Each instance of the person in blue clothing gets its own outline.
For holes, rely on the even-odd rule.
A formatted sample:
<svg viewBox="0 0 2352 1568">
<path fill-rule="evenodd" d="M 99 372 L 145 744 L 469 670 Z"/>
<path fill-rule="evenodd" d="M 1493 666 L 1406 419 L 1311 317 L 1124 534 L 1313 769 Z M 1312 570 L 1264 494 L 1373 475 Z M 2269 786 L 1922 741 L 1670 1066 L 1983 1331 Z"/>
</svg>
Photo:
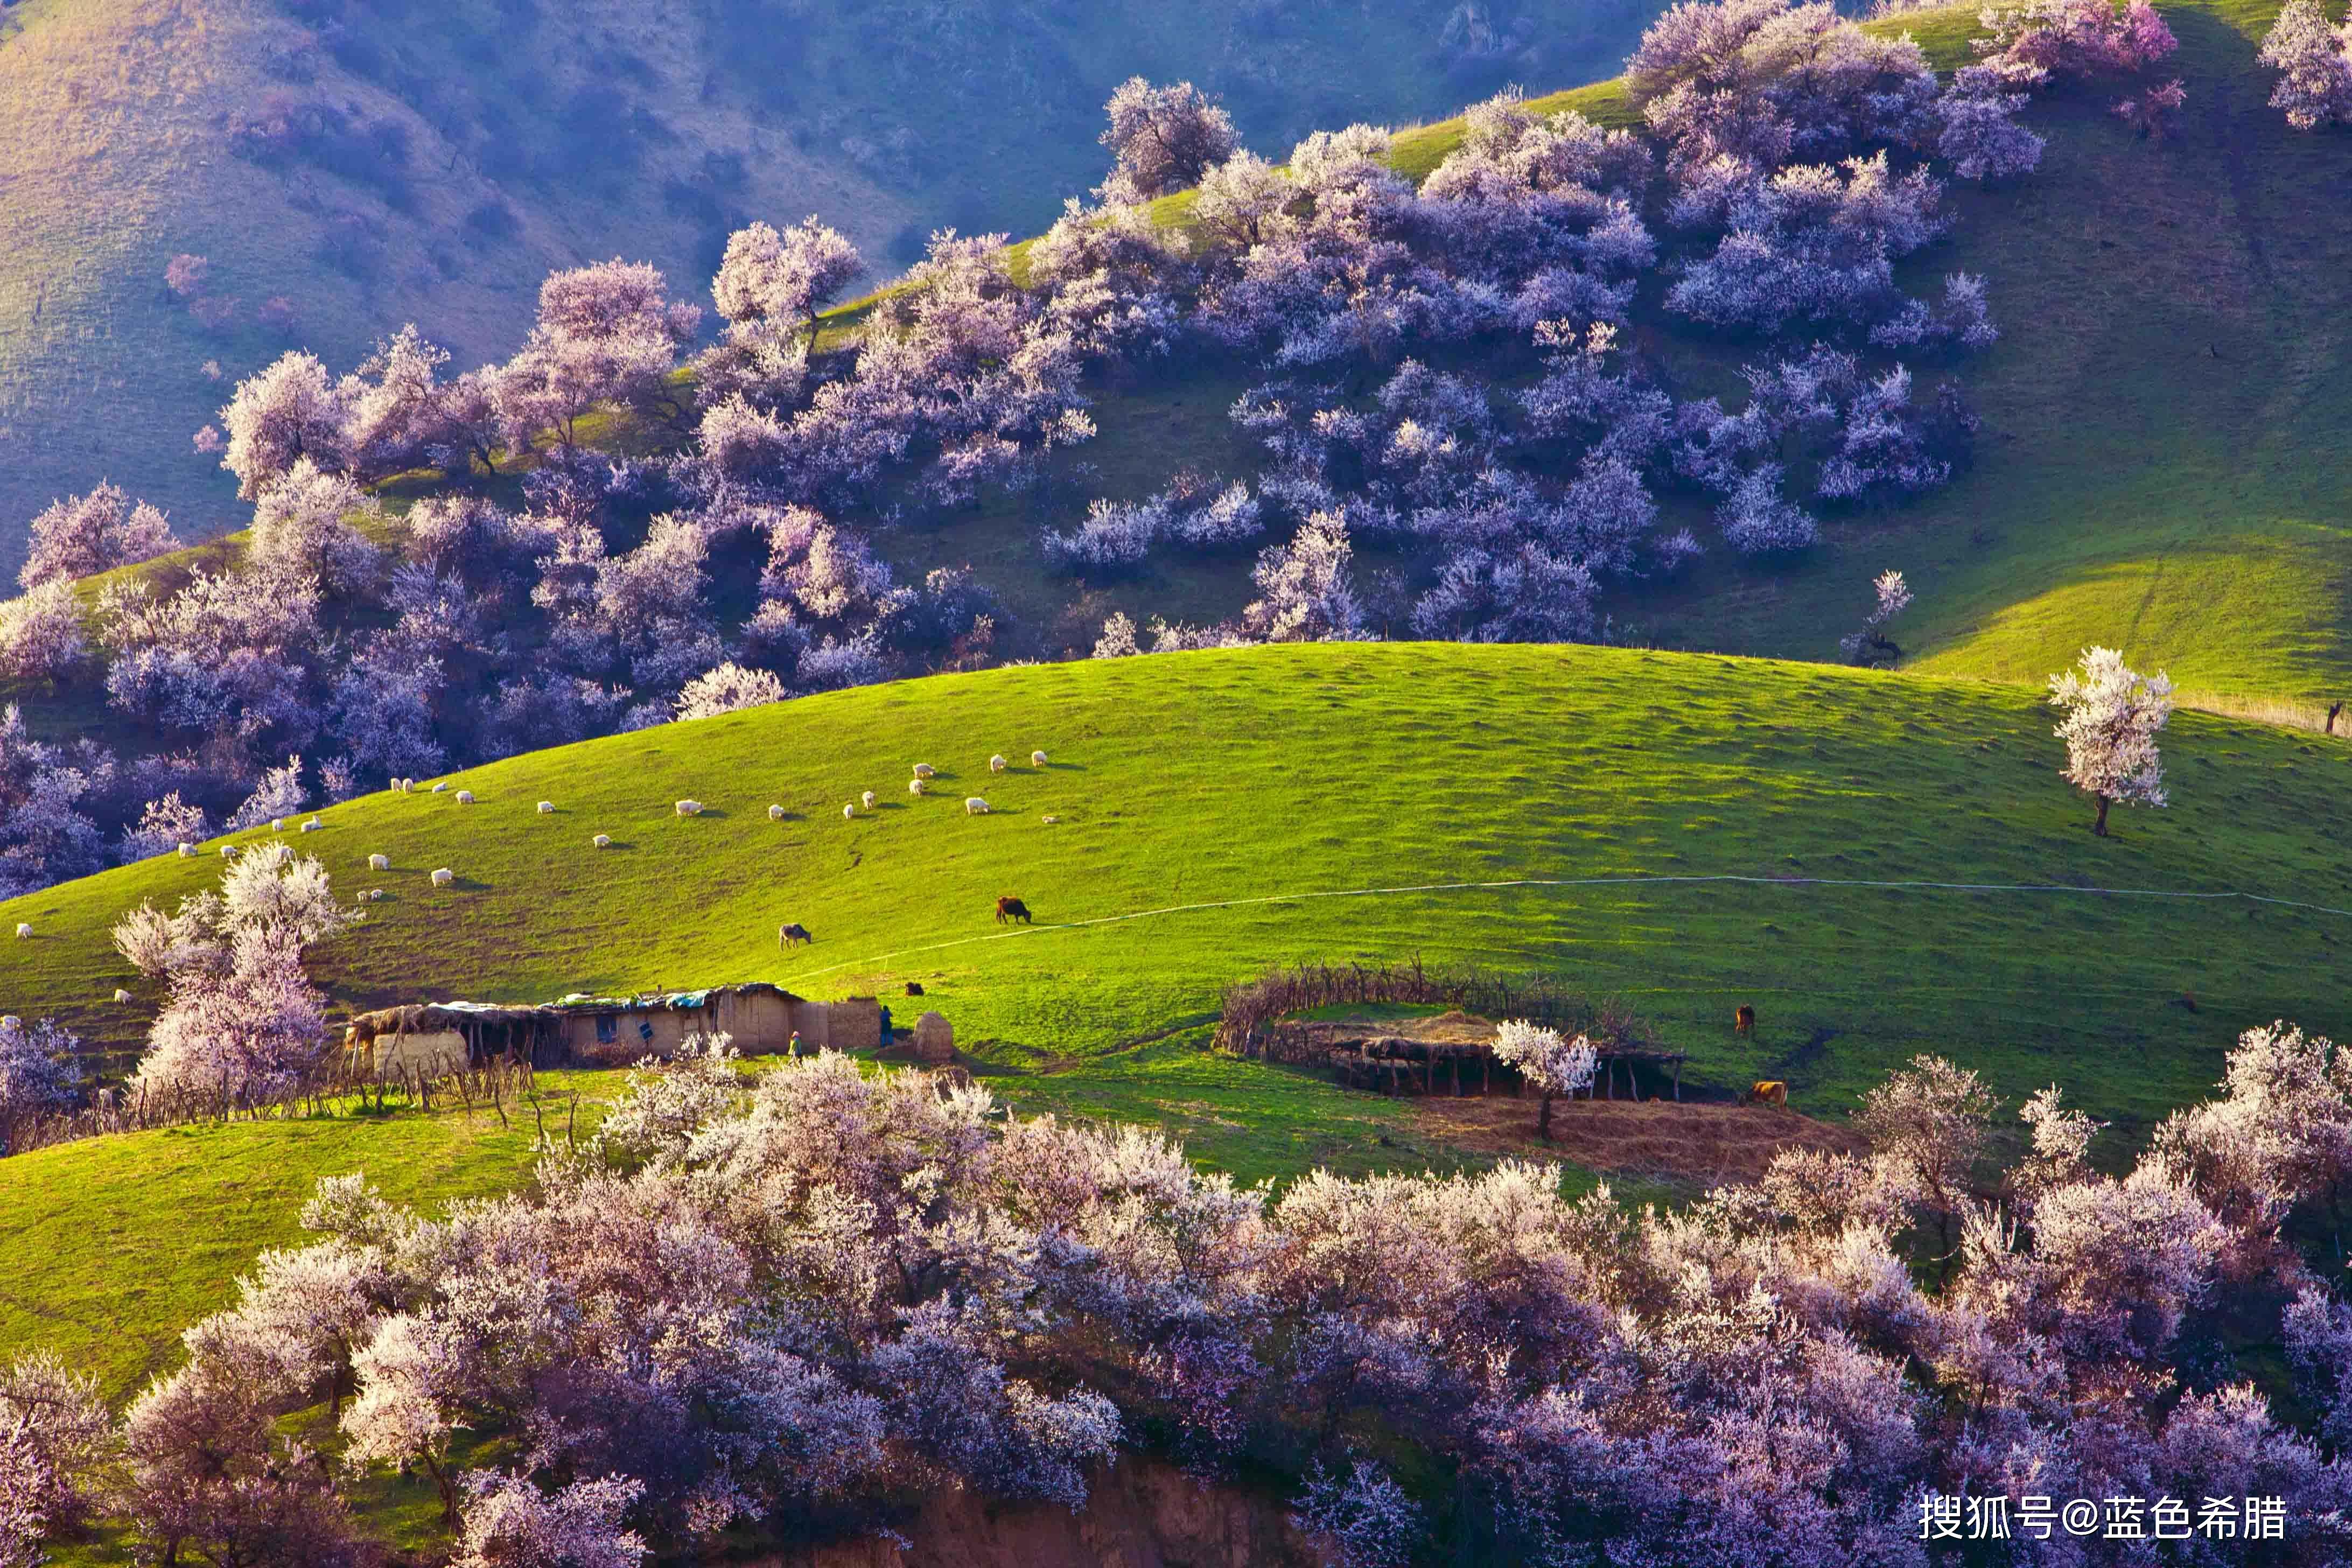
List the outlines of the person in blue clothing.
<svg viewBox="0 0 2352 1568">
<path fill-rule="evenodd" d="M 891 1014 L 889 1009 L 887 1005 L 880 1008 L 880 1046 L 886 1048 L 891 1046 L 893 1039 L 893 1028 Z"/>
</svg>

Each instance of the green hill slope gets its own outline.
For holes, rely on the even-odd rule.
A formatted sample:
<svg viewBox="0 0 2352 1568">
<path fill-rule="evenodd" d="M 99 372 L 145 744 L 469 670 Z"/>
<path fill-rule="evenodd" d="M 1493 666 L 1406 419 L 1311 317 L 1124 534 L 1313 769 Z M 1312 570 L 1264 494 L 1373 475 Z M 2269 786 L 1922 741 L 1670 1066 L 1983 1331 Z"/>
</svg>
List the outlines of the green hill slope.
<svg viewBox="0 0 2352 1568">
<path fill-rule="evenodd" d="M 1334 13 L 1299 0 L 1221 0 L 1183 12 L 1016 0 L 944 9 L 910 0 L 782 7 L 740 0 L 644 7 L 606 0 L 360 4 L 355 0 L 25 0 L 0 19 L 0 567 L 13 577 L 27 518 L 51 498 L 110 478 L 173 510 L 183 532 L 199 536 L 239 521 L 227 480 L 188 445 L 235 382 L 297 340 L 344 368 L 374 339 L 414 319 L 467 363 L 511 352 L 547 269 L 624 252 L 661 264 L 682 290 L 701 292 L 730 226 L 818 211 L 857 240 L 880 273 L 912 260 L 930 228 L 1039 228 L 1108 167 L 1096 138 L 1104 98 L 1126 75 L 1191 76 L 1225 97 L 1246 137 L 1277 153 L 1317 123 L 1433 115 L 1509 78 L 1559 80 L 1613 67 L 1653 9 L 1633 0 L 1517 0 L 1475 8 L 1489 28 L 1454 26 L 1449 0 L 1381 0 Z M 165 263 L 183 250 L 210 258 L 212 293 L 237 303 L 230 322 L 208 332 L 161 288 Z M 290 331 L 263 328 L 258 308 L 282 295 L 297 317 Z M 291 129 L 241 138 L 244 124 Z"/>
<path fill-rule="evenodd" d="M 1422 954 L 1546 971 L 1629 1002 L 1693 1055 L 1695 1083 L 1789 1077 L 1807 1103 L 1839 1103 L 1918 1048 L 1955 1052 L 2014 1093 L 2065 1077 L 2098 1114 L 2140 1122 L 2200 1090 L 2235 1029 L 2283 1015 L 2323 1029 L 2352 1026 L 2336 975 L 2345 918 L 2246 900 L 1839 886 L 1791 879 L 2236 892 L 2352 909 L 2346 751 L 2260 727 L 2184 715 L 2168 736 L 2177 805 L 2093 839 L 2084 805 L 2057 778 L 2047 709 L 2017 689 L 1713 658 L 1574 648 L 1356 644 L 1012 668 L 854 690 L 532 754 L 455 776 L 449 795 L 375 795 L 331 808 L 299 847 L 322 858 L 342 889 L 389 891 L 320 968 L 340 1000 L 506 999 L 769 978 L 814 995 L 868 993 L 919 978 L 966 1047 L 1009 1066 L 1098 1055 L 1213 1016 L 1219 987 L 1279 961 Z M 0 1009 L 59 1017 L 118 1054 L 135 1047 L 160 998 L 110 951 L 106 930 L 130 906 L 210 885 L 218 859 L 155 859 L 0 905 L 0 930 L 28 921 L 37 934 L 7 947 Z M 996 894 L 1023 896 L 1040 923 L 1006 932 L 989 918 Z M 1036 748 L 1053 763 L 990 775 L 984 759 Z M 1727 1028 L 1735 1003 L 1756 1004 L 1764 1024 L 1752 1044 Z M 810 927 L 815 944 L 780 954 L 773 932 L 787 919 Z M 915 761 L 941 769 L 934 795 L 906 794 Z M 842 805 L 869 788 L 880 804 L 845 822 Z M 1426 888 L 1537 879 L 1580 885 Z"/>
<path fill-rule="evenodd" d="M 2002 341 L 1968 379 L 1986 422 L 1975 471 L 1915 507 L 1837 526 L 1823 557 L 1791 575 L 1703 574 L 1687 599 L 1646 617 L 1663 638 L 1786 656 L 1832 657 L 1838 626 L 1822 621 L 1822 604 L 1861 605 L 1870 574 L 1900 567 L 1921 595 L 1911 631 L 1919 669 L 2031 681 L 2065 663 L 2088 640 L 2106 641 L 2203 693 L 2319 703 L 2352 690 L 2352 473 L 2336 458 L 2352 429 L 2352 345 L 2342 319 L 2352 235 L 2337 218 L 2352 181 L 2352 136 L 2294 133 L 2266 102 L 2276 77 L 2253 60 L 2276 6 L 2230 1 L 2161 6 L 2182 45 L 2173 63 L 2190 93 L 2176 135 L 2151 145 L 2105 112 L 2113 93 L 2039 103 L 2025 118 L 2050 140 L 2042 170 L 2011 191 L 1962 195 L 1956 239 L 1920 259 L 1919 277 L 1961 268 L 1986 275 Z"/>
</svg>

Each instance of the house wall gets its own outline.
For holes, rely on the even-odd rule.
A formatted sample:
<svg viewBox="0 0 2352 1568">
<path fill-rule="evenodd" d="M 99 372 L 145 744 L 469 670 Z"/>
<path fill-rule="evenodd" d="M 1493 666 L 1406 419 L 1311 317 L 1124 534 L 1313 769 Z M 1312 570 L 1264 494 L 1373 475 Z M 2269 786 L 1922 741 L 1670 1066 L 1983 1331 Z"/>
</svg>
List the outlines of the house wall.
<svg viewBox="0 0 2352 1568">
<path fill-rule="evenodd" d="M 470 1051 L 465 1037 L 456 1030 L 429 1031 L 377 1035 L 372 1045 L 359 1047 L 360 1058 L 353 1065 L 355 1071 L 383 1080 L 404 1080 L 420 1075 L 428 1079 L 464 1071 L 470 1066 Z"/>
<path fill-rule="evenodd" d="M 830 1003 L 793 999 L 772 992 L 722 992 L 712 996 L 705 1007 L 689 1011 L 658 1007 L 638 1010 L 617 1008 L 608 1015 L 587 1009 L 562 1015 L 552 1026 L 572 1060 L 632 1060 L 641 1056 L 672 1057 L 690 1035 L 728 1034 L 736 1051 L 747 1056 L 783 1053 L 797 1031 L 803 1049 L 866 1050 L 880 1044 L 880 1004 L 876 997 L 854 997 Z M 599 1039 L 598 1018 L 609 1017 L 614 1038 Z M 901 1034 L 911 1030 L 912 1019 L 896 1020 Z"/>
</svg>

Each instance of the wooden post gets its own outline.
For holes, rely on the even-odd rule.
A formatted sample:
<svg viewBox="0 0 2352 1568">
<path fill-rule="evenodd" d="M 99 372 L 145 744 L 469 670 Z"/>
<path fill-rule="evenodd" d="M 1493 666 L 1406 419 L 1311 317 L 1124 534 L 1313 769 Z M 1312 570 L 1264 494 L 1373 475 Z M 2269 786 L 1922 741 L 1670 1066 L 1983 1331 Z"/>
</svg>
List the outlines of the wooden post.
<svg viewBox="0 0 2352 1568">
<path fill-rule="evenodd" d="M 1481 1058 L 1480 1098 L 1489 1098 L 1490 1090 L 1492 1056 L 1490 1052 Z"/>
<path fill-rule="evenodd" d="M 1682 1060 L 1678 1057 L 1673 1064 L 1673 1099 L 1679 1103 L 1679 1077 L 1682 1066 Z"/>
</svg>

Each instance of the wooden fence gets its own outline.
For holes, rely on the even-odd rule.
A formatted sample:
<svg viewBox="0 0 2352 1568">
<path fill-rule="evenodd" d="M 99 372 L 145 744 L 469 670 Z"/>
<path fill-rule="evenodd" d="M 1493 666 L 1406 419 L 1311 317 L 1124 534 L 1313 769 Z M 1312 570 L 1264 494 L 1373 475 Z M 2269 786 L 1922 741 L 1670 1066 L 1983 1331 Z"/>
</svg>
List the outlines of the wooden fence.
<svg viewBox="0 0 2352 1568">
<path fill-rule="evenodd" d="M 1645 1033 L 1632 1012 L 1606 999 L 1594 999 L 1548 976 L 1494 973 L 1468 965 L 1430 969 L 1417 958 L 1394 964 L 1307 963 L 1271 971 L 1255 981 L 1229 987 L 1224 994 L 1215 1044 L 1232 1054 L 1257 1058 L 1276 1046 L 1275 1022 L 1293 1015 L 1327 1006 L 1373 1004 L 1446 1006 L 1494 1019 L 1523 1018 L 1567 1034 L 1585 1034 L 1602 1048 L 1639 1047 Z"/>
</svg>

